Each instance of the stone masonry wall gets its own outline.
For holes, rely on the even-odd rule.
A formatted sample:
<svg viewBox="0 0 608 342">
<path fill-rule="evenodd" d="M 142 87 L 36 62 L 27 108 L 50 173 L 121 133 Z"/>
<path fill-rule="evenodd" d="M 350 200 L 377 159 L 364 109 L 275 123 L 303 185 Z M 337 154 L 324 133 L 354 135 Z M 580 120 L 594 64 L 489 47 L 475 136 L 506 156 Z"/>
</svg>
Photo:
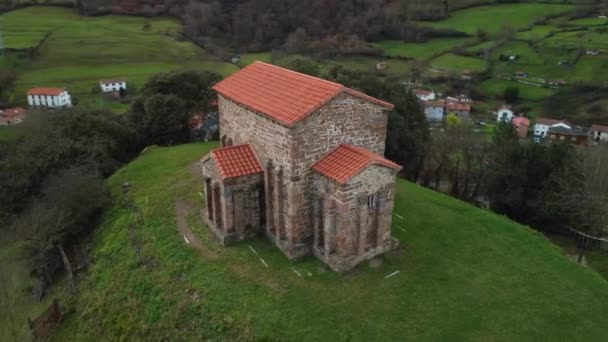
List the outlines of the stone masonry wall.
<svg viewBox="0 0 608 342">
<path fill-rule="evenodd" d="M 293 141 L 291 147 L 294 158 L 293 172 L 287 190 L 288 201 L 290 205 L 288 209 L 288 215 L 292 223 L 294 240 L 300 242 L 311 240 L 313 235 L 311 220 L 312 214 L 312 165 L 340 144 L 346 143 L 365 148 L 381 155 L 384 155 L 385 148 L 387 117 L 387 112 L 381 107 L 348 94 L 342 94 L 301 122 L 297 124 L 293 131 Z"/>
</svg>

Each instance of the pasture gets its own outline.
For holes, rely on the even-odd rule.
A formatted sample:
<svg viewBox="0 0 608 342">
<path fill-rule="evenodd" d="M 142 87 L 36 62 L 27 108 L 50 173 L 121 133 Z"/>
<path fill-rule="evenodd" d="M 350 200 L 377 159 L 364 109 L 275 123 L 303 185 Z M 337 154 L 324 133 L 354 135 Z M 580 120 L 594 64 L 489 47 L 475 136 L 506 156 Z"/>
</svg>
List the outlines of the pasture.
<svg viewBox="0 0 608 342">
<path fill-rule="evenodd" d="M 531 25 L 536 21 L 551 15 L 555 15 L 565 13 L 574 9 L 574 6 L 565 4 L 529 3 L 520 3 L 518 4 L 505 4 L 486 6 L 482 6 L 456 11 L 451 13 L 449 19 L 433 22 L 418 22 L 418 24 L 440 29 L 451 29 L 467 33 L 473 35 L 479 30 L 483 30 L 491 34 L 499 33 L 504 27 L 508 26 L 516 30 L 525 28 Z"/>
<path fill-rule="evenodd" d="M 38 86 L 67 88 L 79 104 L 96 105 L 99 101 L 94 89 L 98 88 L 98 80 L 109 78 L 128 78 L 128 87 L 135 88 L 141 86 L 152 74 L 186 68 L 213 71 L 227 75 L 239 69 L 235 65 L 218 61 L 199 47 L 181 37 L 182 26 L 177 20 L 168 18 L 149 18 L 118 16 L 80 17 L 75 10 L 63 8 L 31 7 L 0 15 L 4 27 L 12 27 L 4 32 L 5 40 L 16 46 L 31 45 L 48 33 L 47 38 L 37 49 L 32 59 L 25 62 L 17 69 L 18 78 L 13 93 L 15 104 L 24 104 L 27 89 Z"/>
<path fill-rule="evenodd" d="M 441 53 L 469 43 L 472 39 L 454 38 L 437 38 L 428 41 L 419 43 L 413 42 L 405 42 L 393 40 L 380 41 L 371 44 L 374 46 L 382 49 L 387 57 L 410 58 L 425 60 L 433 56 Z"/>
<path fill-rule="evenodd" d="M 520 99 L 528 101 L 539 101 L 555 93 L 556 89 L 547 88 L 519 83 L 518 82 L 495 78 L 493 78 L 482 82 L 479 86 L 480 89 L 486 96 L 498 98 L 502 98 L 504 91 L 507 87 L 515 87 L 519 88 L 519 95 Z"/>
<path fill-rule="evenodd" d="M 455 72 L 461 72 L 464 70 L 470 70 L 474 72 L 479 72 L 484 70 L 487 66 L 486 62 L 482 59 L 462 56 L 450 53 L 442 55 L 437 58 L 429 62 L 432 68 L 450 71 Z"/>
</svg>

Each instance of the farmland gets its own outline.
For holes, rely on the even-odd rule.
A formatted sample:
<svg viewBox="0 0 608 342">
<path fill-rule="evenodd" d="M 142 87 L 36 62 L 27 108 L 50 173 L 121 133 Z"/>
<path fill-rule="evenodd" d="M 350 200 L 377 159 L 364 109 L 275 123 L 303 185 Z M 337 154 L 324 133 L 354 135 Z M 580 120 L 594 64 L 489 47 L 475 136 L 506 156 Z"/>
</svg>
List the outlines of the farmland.
<svg viewBox="0 0 608 342">
<path fill-rule="evenodd" d="M 0 15 L 0 21 L 7 47 L 14 49 L 36 48 L 36 52 L 31 60 L 21 61 L 17 68 L 18 78 L 12 96 L 16 104 L 25 104 L 24 92 L 29 88 L 37 86 L 66 87 L 80 104 L 103 106 L 105 102 L 94 92 L 100 79 L 122 77 L 127 78 L 131 87 L 141 86 L 148 78 L 155 73 L 184 68 L 214 71 L 227 75 L 237 70 L 236 66 L 219 61 L 192 43 L 181 38 L 181 24 L 174 19 L 162 18 L 149 19 L 123 16 L 81 17 L 72 9 L 60 8 L 30 7 Z"/>
</svg>

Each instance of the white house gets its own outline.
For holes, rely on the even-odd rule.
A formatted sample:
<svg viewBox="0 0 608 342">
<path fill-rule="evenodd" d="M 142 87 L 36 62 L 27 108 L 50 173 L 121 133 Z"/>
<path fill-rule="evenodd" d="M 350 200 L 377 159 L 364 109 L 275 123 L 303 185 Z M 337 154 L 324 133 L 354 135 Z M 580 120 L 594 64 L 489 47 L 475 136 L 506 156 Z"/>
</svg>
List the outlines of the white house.
<svg viewBox="0 0 608 342">
<path fill-rule="evenodd" d="M 597 125 L 593 124 L 595 125 L 592 125 L 590 130 L 592 139 L 594 141 L 608 141 L 608 126 Z"/>
<path fill-rule="evenodd" d="M 111 92 L 120 91 L 120 89 L 125 89 L 125 91 L 127 87 L 126 82 L 126 80 L 122 79 L 111 79 L 107 80 L 102 80 L 99 82 L 101 90 L 104 92 Z"/>
<path fill-rule="evenodd" d="M 31 88 L 27 93 L 27 97 L 29 106 L 34 108 L 38 107 L 47 108 L 56 108 L 71 107 L 72 105 L 71 98 L 67 90 L 60 88 Z"/>
<path fill-rule="evenodd" d="M 495 112 L 497 118 L 497 122 L 511 122 L 514 116 L 513 112 L 509 106 L 503 105 Z"/>
<path fill-rule="evenodd" d="M 431 90 L 419 89 L 415 89 L 414 92 L 418 99 L 422 101 L 434 101 L 436 97 L 436 96 L 435 92 Z"/>
<path fill-rule="evenodd" d="M 568 121 L 564 120 L 559 120 L 544 118 L 537 118 L 535 122 L 534 129 L 534 136 L 542 138 L 546 137 L 550 128 L 555 127 L 561 127 L 567 129 L 571 129 L 572 125 Z"/>
<path fill-rule="evenodd" d="M 445 101 L 423 101 L 425 115 L 428 121 L 433 122 L 439 122 L 443 120 L 445 112 Z"/>
</svg>

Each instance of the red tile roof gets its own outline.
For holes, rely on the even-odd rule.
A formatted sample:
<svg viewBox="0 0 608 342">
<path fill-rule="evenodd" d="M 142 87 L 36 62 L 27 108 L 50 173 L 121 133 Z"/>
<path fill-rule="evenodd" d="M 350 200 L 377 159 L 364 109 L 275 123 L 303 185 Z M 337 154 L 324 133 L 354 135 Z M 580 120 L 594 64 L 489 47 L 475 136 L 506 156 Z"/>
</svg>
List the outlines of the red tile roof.
<svg viewBox="0 0 608 342">
<path fill-rule="evenodd" d="M 323 175 L 336 181 L 341 184 L 347 182 L 365 168 L 373 164 L 376 164 L 391 168 L 397 171 L 401 169 L 401 166 L 385 158 L 366 149 L 346 144 L 342 144 L 314 164 L 312 168 Z"/>
<path fill-rule="evenodd" d="M 16 108 L 11 108 L 0 111 L 3 114 L 0 116 L 10 119 L 19 116 L 23 115 L 26 111 L 24 108 L 18 107 L 14 107 Z"/>
<path fill-rule="evenodd" d="M 340 94 L 347 93 L 391 110 L 393 105 L 351 89 L 339 84 L 261 62 L 255 62 L 220 82 L 213 87 L 218 93 L 240 104 L 270 117 L 285 125 L 290 126 L 303 119 Z"/>
<path fill-rule="evenodd" d="M 530 121 L 528 118 L 522 117 L 514 117 L 512 121 L 512 123 L 515 127 L 516 126 L 522 125 L 530 127 Z"/>
<path fill-rule="evenodd" d="M 471 110 L 471 106 L 467 104 L 455 102 L 448 102 L 446 105 L 447 110 L 450 111 L 450 110 L 457 111 L 469 111 Z"/>
<path fill-rule="evenodd" d="M 432 94 L 433 92 L 432 90 L 420 89 L 415 89 L 414 92 L 417 95 L 426 96 Z"/>
<path fill-rule="evenodd" d="M 566 120 L 560 120 L 545 118 L 537 118 L 535 122 L 536 124 L 549 125 L 549 126 L 554 125 L 559 123 L 563 123 L 568 125 L 571 126 L 571 124 Z"/>
<path fill-rule="evenodd" d="M 27 95 L 36 95 L 53 96 L 57 96 L 61 94 L 65 89 L 61 88 L 33 88 L 29 90 L 28 89 Z"/>
<path fill-rule="evenodd" d="M 608 126 L 604 126 L 595 124 L 593 124 L 590 130 L 593 131 L 603 132 L 608 133 Z"/>
<path fill-rule="evenodd" d="M 211 157 L 215 163 L 222 179 L 229 179 L 263 172 L 262 167 L 251 145 L 245 144 L 226 147 L 214 150 L 211 153 Z"/>
</svg>

